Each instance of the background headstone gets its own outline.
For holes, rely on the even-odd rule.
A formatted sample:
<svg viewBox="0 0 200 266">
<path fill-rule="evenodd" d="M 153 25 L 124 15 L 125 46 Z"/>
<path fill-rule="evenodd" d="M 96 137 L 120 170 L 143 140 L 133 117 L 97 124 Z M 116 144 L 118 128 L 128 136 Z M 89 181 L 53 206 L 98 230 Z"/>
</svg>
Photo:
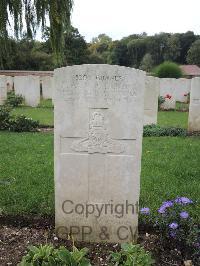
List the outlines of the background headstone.
<svg viewBox="0 0 200 266">
<path fill-rule="evenodd" d="M 3 105 L 7 98 L 7 94 L 6 81 L 6 77 L 4 76 L 0 76 L 0 105 Z"/>
<path fill-rule="evenodd" d="M 7 84 L 7 92 L 9 92 L 13 90 L 14 82 L 14 77 L 10 76 L 6 76 Z"/>
<path fill-rule="evenodd" d="M 165 96 L 168 94 L 172 96 L 174 99 L 175 97 L 175 79 L 171 78 L 161 78 L 160 81 L 160 96 L 166 97 Z"/>
<path fill-rule="evenodd" d="M 56 231 L 58 236 L 66 238 L 71 232 L 75 240 L 80 240 L 96 242 L 127 242 L 136 238 L 138 222 L 137 204 L 139 199 L 143 121 L 144 99 L 145 73 L 136 69 L 107 65 L 83 65 L 57 69 L 54 73 L 55 89 L 55 115 L 54 119 L 55 127 L 55 191 Z M 116 209 L 120 210 L 124 205 L 124 212 L 122 216 L 116 213 Z M 94 214 L 86 214 L 87 205 L 91 211 L 95 208 Z M 98 217 L 97 208 L 103 207 L 102 214 Z M 105 206 L 109 206 L 106 215 Z M 112 214 L 111 207 L 114 205 Z M 72 208 L 73 212 L 68 214 Z"/>
<path fill-rule="evenodd" d="M 30 76 L 18 76 L 14 77 L 14 84 L 15 94 L 23 96 L 25 100 L 25 104 L 28 106 L 36 107 L 40 102 L 40 80 L 39 76 L 34 76 L 28 75 Z"/>
<path fill-rule="evenodd" d="M 175 88 L 174 93 L 175 91 L 175 97 L 176 101 L 183 102 L 187 102 L 187 96 L 183 96 L 189 93 L 191 89 L 191 79 L 187 79 L 181 78 L 180 79 L 176 79 L 175 82 Z"/>
<path fill-rule="evenodd" d="M 44 99 L 53 99 L 53 77 L 49 76 L 45 76 L 43 77 L 42 78 L 42 95 Z"/>
<path fill-rule="evenodd" d="M 144 105 L 144 125 L 153 124 L 157 124 L 158 105 L 158 101 L 160 85 L 160 81 L 159 78 L 148 76 L 146 76 L 145 86 Z"/>
<path fill-rule="evenodd" d="M 27 78 L 27 76 L 15 76 L 14 79 L 14 90 L 16 95 L 20 95 L 24 97 L 25 98 L 26 87 L 28 83 Z"/>
<path fill-rule="evenodd" d="M 200 131 L 200 78 L 194 78 L 192 79 L 191 88 L 190 98 L 189 115 L 189 131 Z"/>
<path fill-rule="evenodd" d="M 189 93 L 191 89 L 191 80 L 189 79 L 182 78 L 178 79 L 172 78 L 161 78 L 160 81 L 160 95 L 164 97 L 168 94 L 172 96 L 175 101 L 183 102 L 187 102 L 187 96 L 184 96 L 184 95 Z"/>
</svg>

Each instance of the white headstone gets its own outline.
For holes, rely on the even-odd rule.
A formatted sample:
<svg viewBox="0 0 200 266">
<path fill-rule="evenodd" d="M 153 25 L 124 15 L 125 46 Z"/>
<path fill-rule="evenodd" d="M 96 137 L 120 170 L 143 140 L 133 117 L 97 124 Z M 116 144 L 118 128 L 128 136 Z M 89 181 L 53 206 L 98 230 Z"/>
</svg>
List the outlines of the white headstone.
<svg viewBox="0 0 200 266">
<path fill-rule="evenodd" d="M 40 80 L 39 76 L 34 76 L 28 75 L 30 76 L 18 76 L 14 77 L 14 82 L 15 94 L 22 95 L 25 99 L 25 103 L 27 106 L 36 107 L 40 102 Z"/>
<path fill-rule="evenodd" d="M 165 96 L 167 95 L 171 95 L 174 99 L 175 97 L 175 79 L 171 78 L 161 78 L 160 81 L 160 96 L 166 97 Z"/>
<path fill-rule="evenodd" d="M 42 77 L 42 94 L 44 99 L 52 99 L 53 97 L 53 77 L 49 76 L 46 76 Z"/>
<path fill-rule="evenodd" d="M 151 77 L 152 76 L 148 76 L 146 77 L 145 86 L 144 107 L 144 125 L 153 124 L 157 124 L 158 105 L 158 99 L 159 95 L 160 83 L 159 78 Z"/>
<path fill-rule="evenodd" d="M 187 102 L 188 98 L 188 96 L 187 96 L 191 89 L 191 79 L 179 78 L 181 79 L 176 79 L 175 82 L 175 97 L 176 101 L 183 102 Z"/>
<path fill-rule="evenodd" d="M 13 90 L 14 82 L 14 78 L 12 76 L 8 76 L 6 77 L 7 83 L 7 91 L 9 92 Z"/>
<path fill-rule="evenodd" d="M 189 115 L 189 131 L 200 131 L 200 78 L 194 78 L 192 79 L 191 88 L 190 98 Z"/>
<path fill-rule="evenodd" d="M 5 102 L 7 98 L 7 94 L 6 81 L 6 77 L 4 76 L 0 76 L 0 105 L 3 105 Z"/>
<path fill-rule="evenodd" d="M 127 242 L 136 238 L 138 221 L 138 205 L 140 186 L 140 178 L 142 143 L 144 99 L 145 73 L 139 70 L 124 67 L 105 65 L 82 65 L 56 69 L 54 73 L 55 89 L 55 194 L 56 226 L 57 236 L 65 238 L 71 233 L 76 240 L 99 242 L 104 241 L 111 242 Z"/>
</svg>

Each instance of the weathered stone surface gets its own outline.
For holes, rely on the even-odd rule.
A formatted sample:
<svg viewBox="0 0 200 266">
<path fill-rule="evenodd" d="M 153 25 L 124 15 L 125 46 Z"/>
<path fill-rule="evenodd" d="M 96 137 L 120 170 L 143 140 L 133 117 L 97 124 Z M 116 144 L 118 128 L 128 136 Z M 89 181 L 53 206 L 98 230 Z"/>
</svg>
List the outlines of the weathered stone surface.
<svg viewBox="0 0 200 266">
<path fill-rule="evenodd" d="M 7 98 L 7 94 L 6 81 L 6 77 L 4 76 L 0 76 L 0 105 L 3 105 L 5 101 Z"/>
<path fill-rule="evenodd" d="M 139 197 L 143 120 L 145 73 L 134 69 L 116 66 L 104 65 L 83 65 L 57 69 L 54 74 L 55 90 L 55 97 L 54 101 L 55 109 L 55 186 L 56 231 L 59 236 L 65 238 L 72 232 L 74 239 L 95 242 L 105 241 L 110 242 L 126 242 L 135 239 L 137 234 L 138 216 L 137 210 Z M 124 207 L 124 215 L 120 214 Z M 126 206 L 130 203 L 134 206 Z M 98 210 L 103 211 L 100 215 Z M 106 235 L 103 234 L 104 228 Z"/>
<path fill-rule="evenodd" d="M 153 124 L 157 124 L 158 105 L 158 101 L 160 85 L 160 81 L 159 78 L 151 77 L 152 76 L 148 76 L 146 77 L 145 86 L 144 107 L 144 125 Z"/>
<path fill-rule="evenodd" d="M 53 97 L 53 77 L 48 76 L 44 76 L 43 78 L 42 76 L 42 94 L 44 99 L 52 99 Z"/>
<path fill-rule="evenodd" d="M 22 95 L 25 99 L 25 104 L 29 106 L 36 107 L 40 102 L 40 80 L 39 76 L 18 76 L 14 77 L 14 82 L 15 94 Z"/>
<path fill-rule="evenodd" d="M 200 131 L 200 78 L 193 78 L 192 81 L 190 97 L 189 115 L 189 131 Z"/>
</svg>

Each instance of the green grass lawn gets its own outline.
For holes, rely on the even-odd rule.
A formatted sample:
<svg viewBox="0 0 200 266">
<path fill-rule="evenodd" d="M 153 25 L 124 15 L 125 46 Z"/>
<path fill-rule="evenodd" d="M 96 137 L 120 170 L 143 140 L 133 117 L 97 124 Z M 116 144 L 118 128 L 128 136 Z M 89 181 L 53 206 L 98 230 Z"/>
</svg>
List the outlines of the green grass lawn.
<svg viewBox="0 0 200 266">
<path fill-rule="evenodd" d="M 177 127 L 186 128 L 187 130 L 188 124 L 188 112 L 184 112 L 170 111 L 161 111 L 159 112 L 158 113 L 158 125 L 165 127 Z"/>
<path fill-rule="evenodd" d="M 41 125 L 49 126 L 53 126 L 54 122 L 53 121 L 54 119 L 53 108 L 45 107 L 39 107 L 35 108 L 24 106 L 25 107 L 21 107 L 15 108 L 12 112 L 12 113 L 18 115 L 22 114 L 28 117 L 39 121 Z"/>
<path fill-rule="evenodd" d="M 49 133 L 16 133 L 0 132 L 0 209 L 3 214 L 29 214 L 31 213 L 41 215 L 45 214 L 54 215 L 54 192 L 53 169 L 53 134 Z M 143 145 L 142 172 L 141 179 L 141 193 L 140 206 L 147 206 L 155 211 L 164 200 L 173 198 L 177 196 L 186 196 L 198 201 L 200 188 L 199 182 L 200 176 L 200 165 L 199 161 L 200 155 L 200 137 L 164 137 L 160 138 L 152 137 L 143 139 Z M 193 212 L 197 220 L 200 215 L 200 208 Z"/>
<path fill-rule="evenodd" d="M 13 110 L 13 114 L 23 114 L 30 118 L 34 119 L 35 120 L 39 120 L 40 124 L 48 126 L 48 125 L 53 126 L 54 122 L 53 121 L 53 110 L 52 106 L 51 101 L 45 101 L 40 104 L 40 107 L 36 108 L 28 107 L 25 106 L 16 108 Z M 158 112 L 158 125 L 166 127 L 180 127 L 187 128 L 188 120 L 188 114 L 187 112 L 167 111 L 162 111 Z"/>
</svg>

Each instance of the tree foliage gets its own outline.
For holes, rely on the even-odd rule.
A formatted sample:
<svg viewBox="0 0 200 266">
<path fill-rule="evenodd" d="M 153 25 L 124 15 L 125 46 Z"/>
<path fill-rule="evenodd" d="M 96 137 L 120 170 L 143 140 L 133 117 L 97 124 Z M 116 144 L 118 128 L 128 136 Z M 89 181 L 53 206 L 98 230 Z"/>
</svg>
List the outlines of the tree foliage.
<svg viewBox="0 0 200 266">
<path fill-rule="evenodd" d="M 26 26 L 26 33 L 28 38 L 32 38 L 35 34 L 37 28 L 41 28 L 43 33 L 46 25 L 46 18 L 49 17 L 50 27 L 50 36 L 53 49 L 57 55 L 57 59 L 60 60 L 61 58 L 62 50 L 64 42 L 64 33 L 69 29 L 70 23 L 70 16 L 73 4 L 73 0 L 0 0 L 0 38 L 5 41 L 8 37 L 9 28 L 11 28 L 13 23 L 13 31 L 17 39 L 21 34 Z M 23 21 L 25 21 L 25 25 L 23 25 Z"/>
<path fill-rule="evenodd" d="M 199 66 L 200 66 L 200 40 L 198 40 L 194 42 L 190 48 L 187 55 L 187 62 L 190 64 L 195 64 Z"/>
</svg>

